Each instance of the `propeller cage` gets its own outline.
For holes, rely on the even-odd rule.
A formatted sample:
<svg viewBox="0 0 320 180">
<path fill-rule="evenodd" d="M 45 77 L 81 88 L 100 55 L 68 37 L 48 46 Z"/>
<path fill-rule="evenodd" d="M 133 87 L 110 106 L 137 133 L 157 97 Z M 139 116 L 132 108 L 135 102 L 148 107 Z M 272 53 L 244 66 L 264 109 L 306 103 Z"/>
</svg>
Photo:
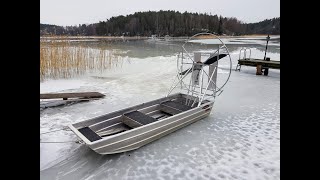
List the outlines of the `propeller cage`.
<svg viewBox="0 0 320 180">
<path fill-rule="evenodd" d="M 182 52 L 180 52 L 177 58 L 177 68 L 178 72 L 174 81 L 168 92 L 167 96 L 171 94 L 175 88 L 179 88 L 180 92 L 191 96 L 188 103 L 186 101 L 187 105 L 195 106 L 194 105 L 200 106 L 203 101 L 206 100 L 214 101 L 216 96 L 222 92 L 222 89 L 229 79 L 231 72 L 231 58 L 229 52 L 227 48 L 220 38 L 210 33 L 200 33 L 193 36 L 186 41 L 182 46 Z M 192 52 L 187 51 L 185 46 L 189 43 L 189 44 L 193 44 L 194 40 L 199 40 L 208 39 L 208 35 L 213 37 L 214 41 L 213 42 L 217 47 L 208 51 L 199 50 L 191 51 Z M 218 68 L 218 64 L 219 60 L 229 58 L 230 65 L 229 72 L 227 79 L 222 86 L 219 87 L 217 84 Z M 190 102 L 196 103 L 198 104 L 188 104 Z"/>
</svg>

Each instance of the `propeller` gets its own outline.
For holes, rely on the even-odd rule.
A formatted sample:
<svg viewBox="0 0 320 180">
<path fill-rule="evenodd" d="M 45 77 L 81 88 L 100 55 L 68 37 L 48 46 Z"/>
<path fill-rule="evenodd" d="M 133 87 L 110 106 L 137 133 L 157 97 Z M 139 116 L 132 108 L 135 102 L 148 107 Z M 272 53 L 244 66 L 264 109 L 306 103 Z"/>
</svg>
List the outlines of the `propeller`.
<svg viewBox="0 0 320 180">
<path fill-rule="evenodd" d="M 210 65 L 223 58 L 228 55 L 226 54 L 219 54 L 219 57 L 218 55 L 214 55 L 210 57 L 205 61 L 203 63 L 199 62 L 196 63 L 200 63 L 204 65 Z M 188 73 L 192 72 L 192 68 L 190 68 L 186 70 L 178 74 L 180 74 L 181 75 L 185 75 L 188 71 Z M 198 69 L 199 68 L 195 69 L 195 67 L 197 67 L 196 65 L 193 70 L 199 70 L 202 68 Z"/>
</svg>

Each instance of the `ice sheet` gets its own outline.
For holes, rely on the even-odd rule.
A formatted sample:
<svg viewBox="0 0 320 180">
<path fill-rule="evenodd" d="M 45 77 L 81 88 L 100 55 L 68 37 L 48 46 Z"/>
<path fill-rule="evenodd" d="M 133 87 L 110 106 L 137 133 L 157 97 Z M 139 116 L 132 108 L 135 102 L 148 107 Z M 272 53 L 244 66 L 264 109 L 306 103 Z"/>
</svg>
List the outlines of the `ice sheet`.
<svg viewBox="0 0 320 180">
<path fill-rule="evenodd" d="M 255 68 L 242 66 L 241 72 L 233 70 L 229 83 L 225 86 L 224 91 L 216 100 L 213 111 L 210 116 L 134 151 L 119 154 L 102 156 L 97 154 L 85 146 L 76 144 L 40 144 L 40 177 L 47 180 L 56 179 L 178 179 L 280 179 L 280 70 L 269 69 L 269 76 L 255 76 Z M 103 114 L 165 96 L 174 78 L 176 71 L 176 55 L 141 58 L 130 58 L 130 62 L 124 63 L 122 67 L 100 73 L 92 73 L 78 79 L 58 80 L 48 80 L 40 84 L 40 92 L 91 91 L 96 91 L 106 94 L 105 98 L 98 100 L 61 107 L 43 110 L 40 115 L 40 131 L 44 132 L 61 128 L 68 124 L 77 122 Z M 70 141 L 77 140 L 75 135 L 67 131 L 61 131 L 40 136 L 42 141 Z M 218 80 L 225 78 L 228 67 L 227 62 L 221 61 L 218 71 Z M 235 69 L 241 46 L 231 51 L 232 62 Z M 252 57 L 264 57 L 264 52 L 258 49 L 252 49 Z M 280 53 L 271 52 L 267 54 L 272 59 L 280 59 Z"/>
</svg>

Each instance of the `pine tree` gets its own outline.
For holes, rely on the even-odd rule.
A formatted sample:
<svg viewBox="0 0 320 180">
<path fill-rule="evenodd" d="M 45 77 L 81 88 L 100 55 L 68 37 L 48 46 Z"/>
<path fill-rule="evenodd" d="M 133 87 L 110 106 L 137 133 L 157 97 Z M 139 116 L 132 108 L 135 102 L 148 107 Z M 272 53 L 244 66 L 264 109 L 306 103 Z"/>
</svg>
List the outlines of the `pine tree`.
<svg viewBox="0 0 320 180">
<path fill-rule="evenodd" d="M 223 24 L 222 20 L 222 16 L 220 16 L 219 19 L 218 34 L 218 35 L 222 35 L 223 34 L 223 30 L 222 26 Z"/>
</svg>

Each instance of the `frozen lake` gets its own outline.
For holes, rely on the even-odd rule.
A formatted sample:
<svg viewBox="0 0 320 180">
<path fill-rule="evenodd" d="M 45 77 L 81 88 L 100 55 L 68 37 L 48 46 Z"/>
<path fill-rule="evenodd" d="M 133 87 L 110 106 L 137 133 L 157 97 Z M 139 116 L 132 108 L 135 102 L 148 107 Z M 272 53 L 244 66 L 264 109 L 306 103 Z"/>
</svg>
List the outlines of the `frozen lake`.
<svg viewBox="0 0 320 180">
<path fill-rule="evenodd" d="M 231 77 L 222 94 L 217 97 L 213 110 L 210 116 L 136 150 L 119 154 L 101 156 L 85 146 L 74 143 L 40 143 L 40 177 L 47 180 L 54 179 L 194 179 L 280 179 L 280 70 L 269 69 L 269 76 L 256 76 L 254 67 L 242 66 L 241 71 L 234 71 L 241 47 L 250 47 L 252 51 L 252 58 L 264 58 L 265 40 L 260 38 L 237 38 L 223 40 L 229 49 L 233 63 L 233 69 Z M 104 48 L 121 52 L 119 54 L 123 59 L 119 66 L 102 72 L 94 72 L 70 79 L 48 79 L 40 83 L 40 92 L 68 92 L 97 91 L 107 95 L 103 99 L 61 107 L 45 109 L 40 112 L 40 133 L 62 128 L 66 125 L 165 96 L 175 76 L 177 55 L 181 48 L 181 42 L 159 42 L 137 41 L 135 42 L 119 42 L 107 45 L 99 42 L 86 42 L 91 48 Z M 47 134 L 40 135 L 41 141 L 74 141 L 78 139 L 71 131 L 59 131 Z M 280 36 L 271 39 L 267 55 L 272 60 L 280 60 Z M 222 63 L 218 73 L 218 79 L 225 76 L 227 66 Z"/>
</svg>

